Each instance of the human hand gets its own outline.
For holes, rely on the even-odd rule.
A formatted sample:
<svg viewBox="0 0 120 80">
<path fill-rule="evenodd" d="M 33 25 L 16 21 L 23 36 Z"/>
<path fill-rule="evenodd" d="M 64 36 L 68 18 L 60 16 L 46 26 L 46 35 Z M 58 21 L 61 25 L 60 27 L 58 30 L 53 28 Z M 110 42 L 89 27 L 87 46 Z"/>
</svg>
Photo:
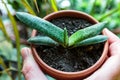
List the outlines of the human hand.
<svg viewBox="0 0 120 80">
<path fill-rule="evenodd" d="M 120 80 L 120 39 L 115 35 L 107 29 L 104 29 L 105 35 L 108 36 L 109 48 L 109 54 L 108 52 L 109 57 L 106 61 L 102 66 L 102 67 L 95 72 L 89 77 L 86 79 L 84 80 Z"/>
<path fill-rule="evenodd" d="M 109 39 L 108 40 L 110 44 L 109 49 L 109 54 L 108 52 L 109 56 L 110 56 L 102 66 L 101 68 L 100 68 L 90 76 L 84 80 L 119 80 L 120 78 L 120 49 L 119 51 L 120 47 L 120 39 L 115 35 L 107 29 L 104 29 L 105 34 L 107 35 Z M 47 79 L 41 70 L 38 66 L 34 59 L 33 58 L 31 54 L 31 52 L 29 48 L 23 48 L 21 51 L 23 59 L 23 67 L 22 71 L 24 75 L 26 80 L 47 80 Z"/>
<path fill-rule="evenodd" d="M 38 66 L 34 59 L 33 58 L 31 51 L 29 48 L 26 47 L 22 49 L 21 52 L 23 59 L 23 67 L 22 71 L 25 78 L 25 80 L 48 80 L 45 76 L 41 70 Z"/>
</svg>

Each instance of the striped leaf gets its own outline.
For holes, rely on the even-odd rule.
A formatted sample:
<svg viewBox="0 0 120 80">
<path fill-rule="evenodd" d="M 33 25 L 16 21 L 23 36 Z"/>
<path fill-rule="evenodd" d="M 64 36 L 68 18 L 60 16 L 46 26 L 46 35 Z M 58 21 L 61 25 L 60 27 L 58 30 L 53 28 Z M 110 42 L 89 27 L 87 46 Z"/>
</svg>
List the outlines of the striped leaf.
<svg viewBox="0 0 120 80">
<path fill-rule="evenodd" d="M 97 35 L 97 36 L 89 38 L 79 42 L 73 46 L 75 47 L 88 45 L 99 43 L 106 41 L 108 38 L 107 36 L 101 35 Z"/>
<path fill-rule="evenodd" d="M 64 30 L 47 21 L 38 17 L 31 15 L 27 13 L 21 12 L 17 12 L 17 14 L 16 14 L 19 20 L 24 23 L 28 25 L 29 27 L 37 30 L 43 33 L 51 38 L 62 45 L 64 45 Z"/>
<path fill-rule="evenodd" d="M 102 29 L 103 31 L 103 28 L 107 27 L 105 26 L 107 23 L 107 22 L 103 22 L 96 24 L 86 28 L 79 30 L 70 36 L 69 41 L 69 46 L 71 46 L 81 41 L 94 36 L 99 35 L 97 34 L 101 33 Z"/>
<path fill-rule="evenodd" d="M 50 38 L 46 36 L 35 36 L 37 37 L 32 37 L 28 39 L 28 42 L 38 45 L 44 45 L 51 46 L 55 46 L 59 45 L 59 44 Z"/>
</svg>

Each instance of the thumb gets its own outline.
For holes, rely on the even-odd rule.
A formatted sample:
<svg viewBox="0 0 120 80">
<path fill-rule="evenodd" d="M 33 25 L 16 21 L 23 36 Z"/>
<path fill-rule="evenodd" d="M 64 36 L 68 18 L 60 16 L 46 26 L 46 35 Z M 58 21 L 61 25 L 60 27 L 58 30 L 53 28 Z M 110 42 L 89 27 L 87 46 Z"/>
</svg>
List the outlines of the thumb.
<svg viewBox="0 0 120 80">
<path fill-rule="evenodd" d="M 41 80 L 39 79 L 43 80 L 47 80 L 47 79 L 41 70 L 38 66 L 34 59 L 33 58 L 32 54 L 30 49 L 26 47 L 27 48 L 23 48 L 21 51 L 21 52 L 23 59 L 23 67 L 22 71 L 25 77 L 25 80 Z"/>
<path fill-rule="evenodd" d="M 108 36 L 108 40 L 110 44 L 109 49 L 110 56 L 116 55 L 120 55 L 120 41 L 119 37 L 118 37 L 106 28 L 105 30 L 104 28 L 104 33 Z"/>
</svg>

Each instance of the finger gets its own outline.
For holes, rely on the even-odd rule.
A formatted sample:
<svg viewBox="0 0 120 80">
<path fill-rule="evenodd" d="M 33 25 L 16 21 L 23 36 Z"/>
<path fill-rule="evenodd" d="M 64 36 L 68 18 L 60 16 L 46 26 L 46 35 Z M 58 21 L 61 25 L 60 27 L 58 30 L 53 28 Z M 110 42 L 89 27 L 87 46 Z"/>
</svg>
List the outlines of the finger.
<svg viewBox="0 0 120 80">
<path fill-rule="evenodd" d="M 23 59 L 23 67 L 22 71 L 24 75 L 26 80 L 41 80 L 39 79 L 43 80 L 47 80 L 47 79 L 43 73 L 40 69 L 35 61 L 32 56 L 31 51 L 29 48 L 23 48 L 21 51 L 21 52 Z"/>
<path fill-rule="evenodd" d="M 110 56 L 117 55 L 115 54 L 120 54 L 119 51 L 120 53 L 120 39 L 114 34 L 106 28 L 107 29 L 104 29 L 105 36 L 106 34 L 108 36 L 108 40 L 110 44 L 109 49 Z"/>
<path fill-rule="evenodd" d="M 108 40 L 110 44 L 119 40 L 119 38 L 114 34 L 106 28 L 102 31 L 104 32 L 107 37 L 108 35 Z"/>
<path fill-rule="evenodd" d="M 120 41 L 117 41 L 115 42 L 111 44 L 110 44 L 109 48 L 109 52 L 110 56 L 119 55 L 120 55 Z"/>
</svg>

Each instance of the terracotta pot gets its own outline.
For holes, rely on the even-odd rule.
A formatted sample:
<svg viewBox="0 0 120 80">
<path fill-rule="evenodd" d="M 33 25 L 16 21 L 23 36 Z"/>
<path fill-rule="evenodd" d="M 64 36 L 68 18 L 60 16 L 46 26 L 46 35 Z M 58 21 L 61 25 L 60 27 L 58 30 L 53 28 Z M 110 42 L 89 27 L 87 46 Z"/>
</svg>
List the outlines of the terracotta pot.
<svg viewBox="0 0 120 80">
<path fill-rule="evenodd" d="M 44 62 L 42 60 L 38 55 L 38 54 L 34 46 L 32 44 L 31 48 L 33 52 L 33 55 L 38 64 L 43 71 L 53 77 L 60 80 L 66 80 L 64 79 L 69 80 L 80 80 L 87 77 L 95 71 L 103 64 L 107 57 L 108 47 L 108 42 L 106 42 L 104 46 L 104 49 L 102 54 L 98 61 L 92 66 L 84 70 L 76 72 L 65 72 L 57 70 L 49 66 Z M 55 12 L 46 16 L 45 18 L 44 16 L 44 19 L 50 21 L 52 19 L 61 17 L 68 16 L 78 18 L 82 18 L 86 20 L 87 20 L 93 24 L 98 23 L 98 21 L 89 15 L 79 11 L 68 10 L 64 10 L 64 11 Z M 34 30 L 33 29 L 32 36 L 35 36 L 37 32 L 38 31 Z"/>
</svg>

